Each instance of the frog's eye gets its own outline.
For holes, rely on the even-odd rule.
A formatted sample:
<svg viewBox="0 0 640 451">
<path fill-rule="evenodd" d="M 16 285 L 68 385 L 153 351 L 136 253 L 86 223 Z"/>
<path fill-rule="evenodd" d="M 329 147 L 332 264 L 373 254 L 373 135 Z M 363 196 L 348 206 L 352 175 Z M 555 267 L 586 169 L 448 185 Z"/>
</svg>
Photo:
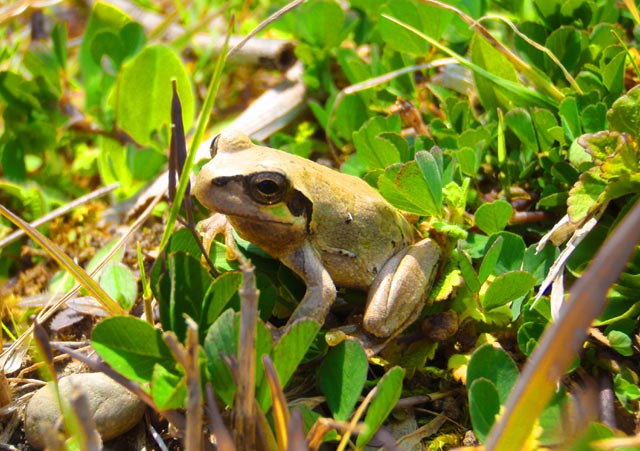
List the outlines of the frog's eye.
<svg viewBox="0 0 640 451">
<path fill-rule="evenodd" d="M 218 142 L 220 135 L 221 134 L 218 134 L 212 139 L 210 147 L 210 152 L 211 158 L 215 157 L 217 153 Z"/>
<path fill-rule="evenodd" d="M 259 203 L 267 205 L 271 205 L 282 201 L 289 188 L 288 180 L 284 175 L 276 172 L 262 172 L 253 174 L 248 177 L 248 193 L 252 199 Z"/>
</svg>

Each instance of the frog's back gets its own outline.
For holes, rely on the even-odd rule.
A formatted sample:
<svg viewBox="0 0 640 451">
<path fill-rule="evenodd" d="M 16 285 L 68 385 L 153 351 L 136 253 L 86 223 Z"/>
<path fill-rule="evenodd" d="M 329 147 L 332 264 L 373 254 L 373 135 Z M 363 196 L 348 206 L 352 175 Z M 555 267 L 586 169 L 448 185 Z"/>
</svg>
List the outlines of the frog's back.
<svg viewBox="0 0 640 451">
<path fill-rule="evenodd" d="M 309 238 L 335 283 L 340 286 L 364 289 L 368 288 L 385 262 L 400 250 L 412 242 L 412 230 L 406 219 L 373 188 L 361 179 L 333 171 L 331 179 L 319 178 L 315 187 L 315 196 L 312 225 Z"/>
</svg>

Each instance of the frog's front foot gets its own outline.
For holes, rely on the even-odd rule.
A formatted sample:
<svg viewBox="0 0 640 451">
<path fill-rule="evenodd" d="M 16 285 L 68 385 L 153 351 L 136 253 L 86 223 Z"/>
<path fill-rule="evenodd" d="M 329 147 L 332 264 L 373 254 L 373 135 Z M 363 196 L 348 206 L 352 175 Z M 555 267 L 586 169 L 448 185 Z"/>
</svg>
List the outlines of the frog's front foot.
<svg viewBox="0 0 640 451">
<path fill-rule="evenodd" d="M 199 222 L 198 226 L 202 235 L 203 246 L 207 253 L 209 253 L 211 246 L 217 235 L 224 235 L 226 250 L 226 260 L 237 260 L 242 256 L 237 247 L 233 235 L 233 229 L 231 224 L 225 215 L 219 213 L 215 213 L 209 217 Z"/>
</svg>

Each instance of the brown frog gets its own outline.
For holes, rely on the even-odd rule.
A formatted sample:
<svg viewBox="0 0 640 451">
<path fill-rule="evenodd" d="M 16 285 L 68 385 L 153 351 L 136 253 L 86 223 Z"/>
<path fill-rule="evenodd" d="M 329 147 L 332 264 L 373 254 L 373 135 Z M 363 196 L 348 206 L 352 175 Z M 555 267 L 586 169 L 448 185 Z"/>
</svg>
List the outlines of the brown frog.
<svg viewBox="0 0 640 451">
<path fill-rule="evenodd" d="M 212 160 L 204 165 L 197 177 L 194 193 L 203 206 L 226 217 L 214 216 L 209 234 L 209 245 L 215 234 L 225 232 L 229 246 L 229 223 L 241 237 L 255 244 L 296 272 L 306 282 L 307 292 L 288 322 L 310 317 L 323 323 L 336 296 L 336 286 L 368 290 L 368 299 L 363 324 L 366 331 L 378 337 L 387 337 L 404 329 L 415 320 L 423 307 L 441 255 L 440 247 L 431 239 L 414 240 L 415 231 L 405 218 L 373 188 L 359 178 L 341 173 L 306 159 L 278 150 L 253 144 L 245 134 L 227 129 L 212 141 Z"/>
</svg>

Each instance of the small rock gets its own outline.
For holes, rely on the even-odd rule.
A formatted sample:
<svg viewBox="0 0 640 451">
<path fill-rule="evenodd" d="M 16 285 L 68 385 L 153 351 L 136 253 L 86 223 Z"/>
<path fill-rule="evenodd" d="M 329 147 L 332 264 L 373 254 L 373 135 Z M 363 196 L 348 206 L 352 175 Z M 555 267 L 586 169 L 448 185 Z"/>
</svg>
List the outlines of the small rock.
<svg viewBox="0 0 640 451">
<path fill-rule="evenodd" d="M 107 441 L 122 434 L 130 429 L 138 423 L 145 411 L 145 404 L 123 387 L 102 373 L 82 373 L 67 376 L 59 379 L 59 389 L 61 394 L 65 399 L 70 400 L 74 389 L 83 391 L 86 396 L 98 430 L 103 440 Z M 27 405 L 25 413 L 25 431 L 27 439 L 34 448 L 41 449 L 45 448 L 45 431 L 50 430 L 61 415 L 59 407 L 49 386 L 45 386 L 36 392 Z"/>
</svg>

